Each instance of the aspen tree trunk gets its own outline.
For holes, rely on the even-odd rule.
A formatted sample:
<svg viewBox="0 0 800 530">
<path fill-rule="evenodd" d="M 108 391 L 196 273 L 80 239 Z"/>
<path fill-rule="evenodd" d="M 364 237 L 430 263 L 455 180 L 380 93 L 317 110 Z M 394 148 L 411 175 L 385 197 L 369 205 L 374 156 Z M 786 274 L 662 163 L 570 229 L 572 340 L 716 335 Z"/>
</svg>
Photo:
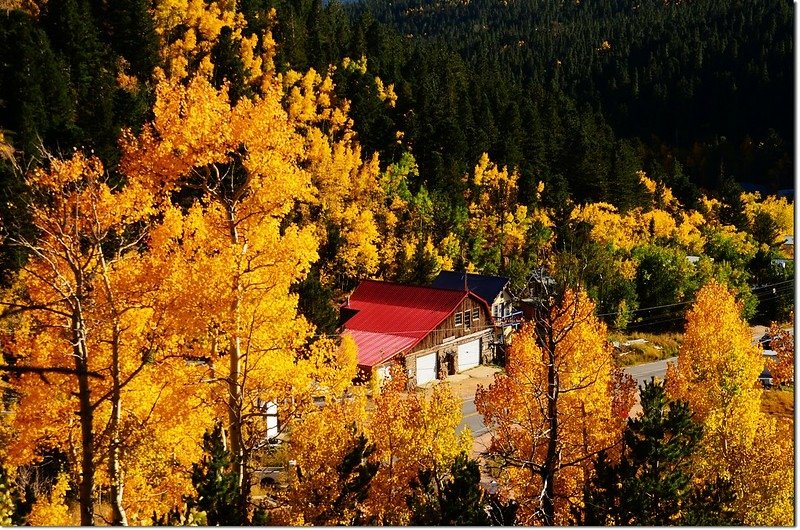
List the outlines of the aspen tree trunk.
<svg viewBox="0 0 800 530">
<path fill-rule="evenodd" d="M 241 422 L 241 391 L 239 383 L 240 374 L 241 341 L 238 333 L 239 309 L 240 303 L 237 291 L 231 310 L 235 319 L 235 336 L 232 340 L 229 351 L 228 407 L 229 411 L 230 451 L 233 463 L 238 476 L 238 485 L 241 490 L 242 485 L 244 462 Z"/>
<path fill-rule="evenodd" d="M 121 342 L 120 315 L 111 285 L 107 263 L 102 253 L 102 248 L 98 246 L 98 252 L 102 267 L 103 279 L 110 306 L 113 322 L 111 346 L 112 350 L 112 359 L 111 370 L 112 380 L 111 403 L 112 407 L 109 432 L 109 473 L 111 484 L 112 525 L 117 526 L 128 526 L 127 517 L 123 505 L 124 481 L 124 474 L 121 459 L 121 444 L 120 435 L 121 413 L 121 397 L 120 348 Z"/>
<path fill-rule="evenodd" d="M 234 274 L 232 285 L 234 296 L 231 306 L 231 314 L 233 318 L 234 333 L 229 349 L 228 408 L 229 412 L 230 448 L 234 469 L 237 473 L 238 487 L 242 502 L 244 501 L 246 483 L 245 478 L 245 458 L 242 428 L 242 390 L 240 385 L 241 373 L 241 343 L 240 322 L 241 288 L 239 273 L 238 269 Z M 235 219 L 235 212 L 233 207 L 228 207 L 229 227 L 232 246 L 238 245 L 239 239 Z"/>
<path fill-rule="evenodd" d="M 82 445 L 81 462 L 81 478 L 79 488 L 79 495 L 81 522 L 81 526 L 92 526 L 94 522 L 93 492 L 94 484 L 94 448 L 93 425 L 93 408 L 91 402 L 91 392 L 88 374 L 88 354 L 86 346 L 85 325 L 79 300 L 77 300 L 72 319 L 72 334 L 73 352 L 78 380 L 79 416 L 81 428 L 81 441 Z"/>
<path fill-rule="evenodd" d="M 124 480 L 121 460 L 120 433 L 121 409 L 120 357 L 119 356 L 120 334 L 119 324 L 115 316 L 115 320 L 112 338 L 112 411 L 110 429 L 109 472 L 111 479 L 112 524 L 118 526 L 127 526 L 128 522 L 123 505 Z"/>
<path fill-rule="evenodd" d="M 558 457 L 558 398 L 559 384 L 555 353 L 556 345 L 552 335 L 552 326 L 549 326 L 547 337 L 546 351 L 548 366 L 548 373 L 547 410 L 549 426 L 548 441 L 544 465 L 542 470 L 543 494 L 541 505 L 544 526 L 550 526 L 554 525 L 555 511 L 555 490 L 554 483 L 557 471 Z"/>
</svg>

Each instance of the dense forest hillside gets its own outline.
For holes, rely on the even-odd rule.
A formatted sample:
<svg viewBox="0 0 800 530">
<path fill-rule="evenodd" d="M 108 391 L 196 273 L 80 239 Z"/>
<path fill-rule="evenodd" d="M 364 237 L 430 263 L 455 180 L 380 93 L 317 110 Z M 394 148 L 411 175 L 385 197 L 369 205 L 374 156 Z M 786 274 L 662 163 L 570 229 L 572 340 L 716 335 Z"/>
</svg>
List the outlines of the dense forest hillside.
<svg viewBox="0 0 800 530">
<path fill-rule="evenodd" d="M 433 186 L 447 188 L 484 150 L 497 162 L 520 168 L 523 183 L 537 179 L 567 186 L 577 200 L 604 200 L 625 207 L 629 190 L 627 166 L 632 163 L 669 182 L 684 199 L 693 199 L 693 188 L 719 189 L 726 180 L 757 184 L 771 191 L 793 187 L 793 129 L 791 107 L 793 91 L 792 5 L 787 2 L 652 1 L 630 2 L 493 1 L 447 2 L 413 1 L 366 1 L 347 5 L 353 24 L 347 25 L 340 4 L 297 0 L 276 3 L 280 12 L 278 38 L 284 43 L 283 58 L 290 64 L 322 67 L 338 55 L 368 56 L 371 71 L 395 86 L 400 97 L 397 111 L 389 116 L 374 117 L 374 109 L 354 110 L 367 145 L 387 152 L 391 144 L 376 145 L 376 139 L 388 137 L 380 126 L 392 124 L 406 133 L 407 143 L 433 147 L 416 154 L 423 173 Z"/>
<path fill-rule="evenodd" d="M 41 4 L 32 11 L 8 11 L 1 26 L 0 124 L 21 168 L 36 164 L 41 146 L 51 153 L 67 153 L 74 148 L 92 149 L 113 173 L 120 158 L 119 133 L 127 127 L 134 132 L 152 116 L 154 70 L 202 71 L 212 64 L 211 78 L 217 88 L 227 84 L 232 102 L 254 95 L 252 58 L 241 59 L 241 47 L 255 41 L 254 53 L 270 53 L 279 74 L 312 69 L 330 75 L 337 104 L 345 104 L 363 157 L 377 155 L 378 169 L 402 184 L 384 189 L 413 207 L 394 230 L 411 247 L 385 255 L 381 266 L 337 267 L 344 236 L 331 224 L 309 283 L 298 288 L 305 312 L 331 330 L 336 320 L 319 300 L 338 292 L 354 287 L 357 275 L 348 271 L 375 271 L 387 278 L 424 283 L 444 264 L 510 275 L 521 287 L 534 269 L 547 265 L 552 249 L 602 261 L 607 252 L 591 248 L 590 230 L 575 223 L 599 224 L 596 214 L 577 214 L 576 206 L 605 203 L 624 219 L 637 219 L 655 208 L 668 208 L 678 226 L 683 212 L 695 211 L 773 247 L 739 246 L 737 257 L 721 244 L 681 245 L 681 252 L 700 254 L 748 273 L 728 275 L 743 290 L 786 276 L 769 270 L 770 259 L 781 254 L 774 243 L 789 230 L 780 212 L 767 224 L 755 221 L 757 196 L 743 197 L 741 183 L 765 193 L 791 187 L 794 164 L 792 117 L 793 70 L 792 9 L 787 2 L 614 2 L 592 3 L 521 0 L 504 2 L 326 2 L 319 0 L 243 0 L 236 30 L 225 30 L 209 41 L 195 5 L 189 39 L 172 3 L 153 11 L 142 0 L 128 0 L 110 5 L 88 0 L 59 0 Z M 524 221 L 524 241 L 513 251 L 475 231 L 469 217 L 480 197 L 475 178 L 484 153 L 490 162 L 484 170 L 508 168 L 514 183 L 498 213 L 521 206 L 538 221 Z M 602 308 L 612 314 L 623 299 L 629 308 L 673 302 L 697 287 L 670 288 L 665 296 L 651 294 L 629 274 L 603 287 L 620 274 L 600 271 L 610 265 L 595 264 L 596 276 L 584 279 L 596 295 L 610 289 Z M 25 210 L 19 206 L 20 173 L 3 164 L 6 229 L 25 231 Z M 655 200 L 641 173 L 681 201 L 679 206 Z M 3 245 L 4 268 L 20 266 L 19 250 Z M 637 265 L 657 259 L 627 245 L 621 245 Z M 193 44 L 201 51 L 174 65 L 169 58 Z M 619 261 L 620 241 L 608 253 Z"/>
</svg>

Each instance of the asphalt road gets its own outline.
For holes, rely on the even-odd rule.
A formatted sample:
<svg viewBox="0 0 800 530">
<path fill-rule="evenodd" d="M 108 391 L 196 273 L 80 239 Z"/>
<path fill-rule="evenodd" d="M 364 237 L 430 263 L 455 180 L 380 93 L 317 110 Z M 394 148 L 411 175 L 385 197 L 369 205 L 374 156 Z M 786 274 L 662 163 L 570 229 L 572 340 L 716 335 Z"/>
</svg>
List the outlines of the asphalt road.
<svg viewBox="0 0 800 530">
<path fill-rule="evenodd" d="M 637 381 L 637 385 L 641 385 L 652 377 L 663 378 L 666 373 L 667 365 L 669 363 L 677 363 L 677 357 L 672 357 L 667 359 L 624 368 L 625 372 L 633 377 Z"/>
<path fill-rule="evenodd" d="M 462 421 L 458 428 L 458 433 L 465 427 L 469 428 L 472 432 L 474 438 L 488 431 L 488 428 L 484 426 L 481 415 L 477 412 L 474 400 L 474 396 L 465 399 L 462 403 Z"/>
<path fill-rule="evenodd" d="M 671 362 L 675 363 L 678 357 L 673 357 L 669 359 L 628 367 L 623 370 L 630 375 L 637 381 L 637 385 L 641 385 L 652 377 L 663 378 L 666 372 L 667 363 Z M 462 421 L 458 428 L 459 433 L 464 427 L 468 428 L 472 431 L 473 437 L 477 437 L 489 430 L 484 426 L 481 415 L 477 412 L 474 401 L 474 396 L 462 400 Z"/>
</svg>

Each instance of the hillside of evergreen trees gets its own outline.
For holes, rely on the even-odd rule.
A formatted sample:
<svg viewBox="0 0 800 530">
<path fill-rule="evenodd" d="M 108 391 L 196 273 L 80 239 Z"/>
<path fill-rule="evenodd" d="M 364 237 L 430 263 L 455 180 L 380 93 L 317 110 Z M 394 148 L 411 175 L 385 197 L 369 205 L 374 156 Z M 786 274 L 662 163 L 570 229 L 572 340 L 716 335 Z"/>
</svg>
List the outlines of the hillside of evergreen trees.
<svg viewBox="0 0 800 530">
<path fill-rule="evenodd" d="M 352 112 L 361 142 L 367 151 L 380 153 L 383 164 L 398 160 L 405 150 L 412 151 L 420 168 L 417 186 L 424 182 L 445 210 L 457 206 L 464 177 L 484 151 L 497 163 L 520 169 L 522 199 L 530 202 L 537 181 L 546 182 L 545 202 L 557 206 L 569 195 L 577 202 L 608 201 L 624 210 L 639 203 L 642 190 L 634 171 L 641 169 L 669 186 L 691 207 L 699 190 L 736 194 L 737 183 L 755 183 L 772 192 L 793 186 L 793 83 L 792 4 L 786 1 L 732 2 L 718 0 L 571 2 L 548 0 L 395 1 L 367 0 L 344 5 L 335 0 L 241 0 L 241 8 L 253 33 L 268 27 L 267 9 L 277 9 L 278 68 L 326 70 L 346 58 L 367 57 L 368 76 L 339 68 L 335 77 L 338 92 L 352 101 Z M 46 3 L 37 20 L 15 11 L 3 14 L 0 34 L 0 125 L 15 147 L 35 156 L 40 140 L 49 149 L 65 152 L 78 145 L 92 148 L 114 167 L 117 131 L 145 120 L 151 89 L 124 90 L 114 81 L 122 71 L 146 80 L 158 61 L 153 22 L 144 0 L 105 3 L 94 0 L 55 0 Z M 398 102 L 392 109 L 379 100 L 374 75 L 395 87 Z M 235 80 L 235 63 L 219 75 Z M 224 45 L 215 51 L 219 64 L 224 64 Z"/>
<path fill-rule="evenodd" d="M 453 232 L 466 240 L 477 236 L 465 232 L 467 178 L 484 152 L 495 163 L 519 170 L 518 192 L 513 200 L 532 208 L 551 208 L 557 248 L 598 259 L 584 232 L 569 222 L 575 204 L 603 201 L 617 206 L 621 215 L 638 207 L 650 210 L 652 200 L 637 172 L 643 169 L 652 180 L 667 185 L 687 209 L 696 207 L 700 194 L 723 199 L 720 221 L 747 232 L 755 231 L 742 212 L 741 185 L 757 185 L 770 194 L 793 186 L 793 7 L 789 2 L 657 1 L 560 2 L 553 0 L 435 2 L 412 0 L 346 2 L 318 0 L 241 0 L 236 6 L 246 19 L 245 37 L 271 30 L 277 45 L 277 69 L 332 71 L 337 95 L 347 101 L 364 156 L 378 152 L 382 171 L 393 164 L 406 168 L 410 153 L 417 166 L 407 168 L 408 192 L 427 204 L 421 235 L 439 243 Z M 159 36 L 148 0 L 51 0 L 37 3 L 37 12 L 5 11 L 0 14 L 0 134 L 16 151 L 14 161 L 25 168 L 36 167 L 40 146 L 56 156 L 66 156 L 75 148 L 95 152 L 113 176 L 119 157 L 118 133 L 152 119 L 155 67 L 164 65 L 158 47 L 178 41 L 181 32 Z M 228 83 L 232 100 L 249 95 L 239 42 L 224 31 L 211 50 L 214 84 Z M 8 232 L 27 230 L 20 170 L 0 161 L 0 215 Z M 18 268 L 23 257 L 6 243 L 0 247 L 0 271 Z M 537 236 L 529 235 L 530 248 L 517 275 L 522 278 L 541 261 L 535 257 Z M 416 271 L 396 279 L 423 282 L 435 267 L 421 258 Z M 486 271 L 513 275 L 514 264 L 499 261 Z M 335 242 L 320 249 L 321 263 L 327 263 L 336 252 Z M 454 264 L 461 267 L 471 256 L 461 255 Z M 396 94 L 395 104 L 387 104 L 387 92 Z M 772 230 L 760 240 L 771 242 Z"/>
<path fill-rule="evenodd" d="M 641 191 L 632 173 L 640 168 L 671 186 L 691 206 L 699 190 L 735 190 L 735 183 L 754 184 L 772 192 L 793 186 L 793 92 L 792 6 L 789 2 L 655 1 L 564 2 L 551 0 L 395 1 L 367 0 L 346 5 L 316 0 L 268 1 L 278 9 L 280 53 L 284 66 L 325 68 L 343 56 L 368 58 L 369 72 L 394 85 L 399 98 L 395 109 L 383 109 L 365 86 L 352 86 L 339 78 L 341 92 L 352 100 L 361 141 L 389 161 L 398 151 L 393 131 L 401 129 L 419 164 L 422 177 L 433 191 L 459 189 L 462 177 L 485 150 L 494 161 L 520 168 L 524 199 L 536 181 L 547 182 L 546 201 L 558 204 L 568 193 L 578 202 L 603 200 L 625 209 L 637 203 Z"/>
</svg>

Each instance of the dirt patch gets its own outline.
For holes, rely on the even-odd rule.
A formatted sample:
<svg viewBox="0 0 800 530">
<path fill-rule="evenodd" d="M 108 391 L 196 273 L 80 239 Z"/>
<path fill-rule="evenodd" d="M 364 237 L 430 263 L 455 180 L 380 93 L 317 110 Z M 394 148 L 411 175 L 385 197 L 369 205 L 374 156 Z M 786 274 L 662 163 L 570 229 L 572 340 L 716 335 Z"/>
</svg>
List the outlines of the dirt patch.
<svg viewBox="0 0 800 530">
<path fill-rule="evenodd" d="M 494 381 L 495 374 L 502 372 L 501 368 L 494 366 L 484 366 L 482 365 L 453 376 L 449 377 L 447 381 L 457 396 L 461 399 L 471 399 L 475 397 L 476 390 L 479 385 L 486 387 Z"/>
</svg>

